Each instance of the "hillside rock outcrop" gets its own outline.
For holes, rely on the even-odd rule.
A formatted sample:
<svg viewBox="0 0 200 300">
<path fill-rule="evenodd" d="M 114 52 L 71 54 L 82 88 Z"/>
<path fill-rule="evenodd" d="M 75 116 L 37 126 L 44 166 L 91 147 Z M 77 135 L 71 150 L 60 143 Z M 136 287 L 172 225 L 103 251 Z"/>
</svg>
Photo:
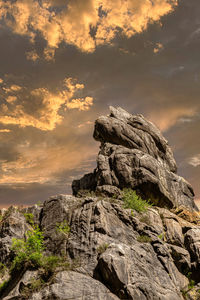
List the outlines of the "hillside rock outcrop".
<svg viewBox="0 0 200 300">
<path fill-rule="evenodd" d="M 135 190 L 144 197 L 151 200 L 157 206 L 170 208 L 182 206 L 187 207 L 190 211 L 198 210 L 193 200 L 194 194 L 192 187 L 185 179 L 176 174 L 177 168 L 172 151 L 167 142 L 157 127 L 147 120 L 141 115 L 132 115 L 121 108 L 110 107 L 110 116 L 100 116 L 95 122 L 94 139 L 101 142 L 100 150 L 97 159 L 97 166 L 93 173 L 87 174 L 78 180 L 74 180 L 72 184 L 73 195 L 77 195 L 84 190 L 94 191 L 100 194 L 120 196 L 122 188 L 131 188 Z"/>
<path fill-rule="evenodd" d="M 198 232 L 200 227 L 193 223 L 189 223 L 168 210 L 157 207 L 150 208 L 145 212 L 139 213 L 130 209 L 124 209 L 121 200 L 113 200 L 112 198 L 92 197 L 77 198 L 69 195 L 59 195 L 46 200 L 40 209 L 32 208 L 26 208 L 20 211 L 12 210 L 3 218 L 0 224 L 0 234 L 4 228 L 4 224 L 7 224 L 8 228 L 12 228 L 13 224 L 8 222 L 17 214 L 21 221 L 28 211 L 32 211 L 35 221 L 41 229 L 44 235 L 45 251 L 46 255 L 55 255 L 64 257 L 69 264 L 66 270 L 58 268 L 54 275 L 35 290 L 34 282 L 41 282 L 41 271 L 33 269 L 24 270 L 21 274 L 15 274 L 14 280 L 10 282 L 5 293 L 0 296 L 0 299 L 11 300 L 15 299 L 22 300 L 28 299 L 37 300 L 91 299 L 108 300 L 114 299 L 139 300 L 164 300 L 178 300 L 191 299 L 191 291 L 188 287 L 189 283 L 187 275 L 191 273 L 191 279 L 197 280 L 193 292 L 198 293 L 199 274 L 200 270 L 199 259 L 199 245 Z M 64 223 L 70 225 L 70 233 L 66 235 L 58 231 L 58 225 Z M 24 232 L 20 230 L 18 238 L 24 238 Z M 190 292 L 190 298 L 183 297 L 184 292 Z M 7 261 L 12 260 L 8 251 L 8 257 Z M 172 229 L 169 220 L 173 220 Z M 31 226 L 25 221 L 27 228 Z M 189 224 L 186 230 L 185 223 Z M 28 290 L 28 294 L 23 293 Z"/>
</svg>

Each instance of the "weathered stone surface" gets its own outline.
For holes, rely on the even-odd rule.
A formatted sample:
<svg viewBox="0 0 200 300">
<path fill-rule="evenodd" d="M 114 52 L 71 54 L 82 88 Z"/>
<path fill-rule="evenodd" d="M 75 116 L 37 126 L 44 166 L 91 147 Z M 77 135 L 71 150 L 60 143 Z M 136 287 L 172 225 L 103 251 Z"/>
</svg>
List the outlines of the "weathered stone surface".
<svg viewBox="0 0 200 300">
<path fill-rule="evenodd" d="M 24 274 L 21 279 L 17 284 L 13 290 L 9 293 L 10 294 L 2 299 L 7 300 L 9 300 L 21 298 L 21 292 L 25 286 L 26 286 L 30 285 L 33 280 L 37 278 L 38 278 L 38 271 L 31 271 L 27 270 Z"/>
<path fill-rule="evenodd" d="M 178 206 L 178 208 L 174 210 L 174 213 L 181 218 L 181 219 L 197 225 L 200 225 L 200 212 L 192 211 L 187 210 L 185 207 L 180 206 L 179 208 Z"/>
<path fill-rule="evenodd" d="M 25 233 L 30 227 L 26 222 L 24 215 L 17 210 L 16 208 L 12 207 L 10 209 L 5 212 L 4 213 L 3 218 L 0 223 L 0 258 L 2 263 L 7 263 L 10 259 L 11 250 L 10 250 L 13 238 L 24 238 L 25 234 Z"/>
<path fill-rule="evenodd" d="M 191 268 L 191 261 L 189 252 L 185 249 L 184 248 L 169 244 L 168 246 L 170 250 L 170 253 L 173 259 L 176 266 L 180 272 L 184 274 L 188 274 L 188 273 Z"/>
<path fill-rule="evenodd" d="M 39 225 L 40 223 L 40 216 L 42 209 L 42 205 L 37 205 L 36 203 L 36 205 L 24 208 L 20 211 L 23 211 L 21 212 L 25 214 L 29 214 L 33 215 L 33 221 L 35 225 Z"/>
<path fill-rule="evenodd" d="M 35 293 L 31 296 L 30 300 L 50 300 L 55 299 L 64 300 L 68 299 L 83 300 L 115 300 L 120 299 L 116 295 L 112 294 L 103 284 L 89 276 L 84 275 L 77 272 L 69 271 L 60 272 L 55 276 L 53 284 L 44 288 L 39 292 Z"/>
<path fill-rule="evenodd" d="M 190 253 L 192 261 L 194 261 L 198 264 L 200 265 L 200 227 L 195 227 L 197 228 L 190 229 L 190 230 L 186 232 L 185 237 L 185 243 L 186 247 Z"/>
<path fill-rule="evenodd" d="M 152 231 L 158 235 L 165 237 L 164 236 L 164 228 L 163 223 L 158 210 L 155 208 L 150 207 L 146 212 L 138 213 L 135 211 L 134 210 L 134 214 L 139 220 L 139 221 L 147 225 L 148 226 L 150 226 L 151 230 Z"/>
<path fill-rule="evenodd" d="M 121 145 L 127 148 L 140 150 L 161 161 L 164 166 L 172 172 L 176 172 L 177 168 L 171 149 L 159 130 L 150 122 L 145 119 L 142 115 L 138 115 L 134 116 L 128 113 L 121 108 L 110 107 L 110 116 L 103 116 L 98 118 L 95 123 L 94 138 L 98 141 L 105 143 L 105 142 L 118 145 Z"/>
<path fill-rule="evenodd" d="M 89 198 L 83 199 L 62 195 L 57 197 L 53 197 L 44 203 L 41 225 L 44 232 L 45 240 L 48 250 L 56 254 L 60 254 L 61 252 L 68 253 L 70 259 L 74 259 L 78 258 L 80 266 L 81 264 L 87 265 L 87 272 L 92 276 L 95 267 L 97 263 L 98 248 L 105 244 L 108 244 L 112 242 L 116 239 L 128 244 L 133 243 L 138 234 L 132 230 L 133 222 L 130 218 L 130 214 L 123 210 L 119 205 L 110 203 L 105 201 L 99 201 L 98 198 Z M 56 229 L 56 225 L 61 223 L 64 219 L 70 225 L 70 232 L 69 236 L 62 238 Z M 118 214 L 121 214 L 121 221 Z M 127 225 L 124 221 L 128 223 Z"/>
<path fill-rule="evenodd" d="M 162 208 L 159 208 L 159 212 L 162 219 L 165 232 L 165 238 L 168 243 L 171 244 L 179 246 L 183 246 L 184 244 L 184 239 L 181 225 L 179 224 L 177 216 L 166 209 Z"/>
<path fill-rule="evenodd" d="M 180 218 L 166 209 L 155 207 L 149 208 L 147 212 L 141 214 L 129 209 L 124 209 L 121 200 L 116 200 L 112 198 L 92 197 L 79 198 L 65 195 L 58 195 L 44 202 L 41 212 L 35 214 L 39 225 L 44 233 L 46 249 L 46 254 L 65 255 L 66 259 L 72 263 L 73 271 L 62 271 L 58 269 L 55 275 L 55 281 L 51 280 L 41 287 L 41 290 L 30 295 L 29 299 L 35 300 L 44 299 L 68 299 L 72 297 L 83 299 L 137 299 L 152 300 L 156 299 L 183 300 L 181 290 L 186 289 L 189 281 L 184 274 L 195 269 L 190 263 L 190 253 L 192 258 L 193 248 L 186 250 L 181 245 L 185 235 L 185 243 L 192 235 L 190 231 L 198 227 L 189 227 L 190 222 L 182 221 L 187 223 L 188 229 L 185 233 L 174 230 L 173 227 L 180 227 Z M 34 270 L 28 270 L 16 283 L 6 296 L 10 300 L 24 300 L 21 293 L 23 287 L 30 284 L 30 277 L 37 275 Z M 64 222 L 70 226 L 70 233 L 64 235 L 57 230 L 58 226 Z M 168 230 L 167 226 L 172 226 L 170 233 L 170 241 L 173 245 L 165 242 L 164 232 Z M 147 242 L 143 242 L 142 237 L 148 237 Z M 166 223 L 172 219 L 175 224 Z M 195 257 L 191 263 L 199 261 Z M 24 217 L 19 212 L 19 218 Z M 199 241 L 194 238 L 195 243 Z M 34 212 L 34 208 L 29 210 Z"/>
<path fill-rule="evenodd" d="M 70 225 L 71 231 L 66 243 L 66 251 L 71 259 L 79 257 L 79 272 L 94 276 L 109 287 L 111 291 L 120 297 L 126 297 L 123 299 L 133 299 L 139 295 L 145 299 L 162 299 L 161 296 L 165 289 L 169 284 L 169 290 L 166 299 L 181 299 L 180 289 L 186 286 L 189 281 L 178 271 L 168 250 L 157 235 L 162 231 L 162 222 L 156 209 L 151 209 L 145 214 L 150 216 L 151 224 L 155 219 L 160 228 L 156 230 L 156 223 L 152 227 L 150 223 L 146 224 L 140 215 L 132 216 L 130 210 L 125 210 L 118 204 L 96 198 L 89 197 L 84 200 L 80 200 L 78 205 L 74 206 L 74 197 L 66 196 L 59 196 L 45 202 L 42 222 L 45 235 L 51 241 L 49 245 L 53 245 L 52 240 L 57 240 L 54 232 L 55 226 L 55 222 L 62 221 L 62 218 L 66 219 Z M 116 259 L 117 264 L 110 265 L 110 271 L 112 274 L 108 275 L 104 264 L 102 265 L 102 261 L 104 254 L 109 253 L 109 257 L 112 262 Z M 138 243 L 137 239 L 141 235 L 150 235 L 153 245 L 148 244 Z M 145 288 L 144 295 L 134 283 L 139 274 L 141 274 L 139 281 Z M 150 275 L 152 271 L 152 267 L 158 279 L 156 284 Z M 112 285 L 113 283 L 107 282 L 108 276 L 111 279 L 114 275 L 115 289 Z M 137 256 L 142 252 L 145 258 L 138 260 Z M 125 284 L 125 278 L 132 278 Z M 162 276 L 163 280 L 163 286 L 159 281 Z M 146 267 L 149 271 L 142 272 Z M 125 254 L 121 255 L 119 249 Z M 54 245 L 52 249 L 56 249 Z M 123 284 L 118 283 L 123 281 Z M 120 285 L 120 290 L 117 289 Z"/>
<path fill-rule="evenodd" d="M 200 275 L 199 277 L 200 271 L 200 227 L 194 227 L 186 232 L 185 237 L 185 246 L 188 251 L 189 251 L 191 259 L 192 266 L 191 269 L 191 278 L 195 280 L 196 284 L 200 282 Z"/>
<path fill-rule="evenodd" d="M 130 247 L 123 244 L 111 244 L 105 252 L 100 257 L 96 270 L 101 279 L 109 288 L 114 293 L 118 295 L 120 299 L 183 299 L 179 291 L 176 287 L 177 283 L 182 285 L 187 285 L 187 281 L 183 276 L 177 280 L 173 272 L 171 276 L 165 271 L 164 267 L 157 257 L 152 246 L 148 243 L 141 243 L 137 242 Z"/>
<path fill-rule="evenodd" d="M 97 159 L 97 167 L 94 172 L 86 175 L 79 180 L 74 180 L 72 184 L 73 194 L 77 195 L 79 191 L 83 189 L 90 190 L 107 194 L 110 191 L 119 195 L 121 190 L 125 187 L 129 187 L 136 190 L 146 198 L 150 198 L 153 203 L 161 207 L 166 207 L 170 208 L 182 205 L 190 210 L 198 210 L 193 200 L 194 194 L 193 190 L 189 183 L 181 177 L 176 174 L 176 164 L 171 149 L 159 130 L 150 122 L 140 115 L 133 116 L 120 108 L 115 109 L 112 106 L 110 116 L 103 116 L 98 118 L 95 123 L 94 136 L 96 140 L 101 142 L 101 147 Z"/>
<path fill-rule="evenodd" d="M 66 246 L 68 238 L 68 234 L 63 234 L 59 232 L 58 227 L 63 221 L 70 226 L 70 220 L 71 214 L 75 208 L 79 206 L 82 200 L 69 195 L 60 195 L 54 197 L 52 196 L 49 200 L 44 202 L 43 209 L 41 213 L 41 228 L 44 233 L 45 239 L 46 251 L 50 253 L 59 254 L 66 254 Z"/>
</svg>

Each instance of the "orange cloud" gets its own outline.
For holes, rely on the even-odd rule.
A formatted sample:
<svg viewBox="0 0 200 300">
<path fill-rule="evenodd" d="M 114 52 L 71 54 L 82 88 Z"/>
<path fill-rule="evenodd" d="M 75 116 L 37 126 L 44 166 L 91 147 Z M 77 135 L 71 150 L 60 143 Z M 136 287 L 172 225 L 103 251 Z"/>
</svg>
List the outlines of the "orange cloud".
<svg viewBox="0 0 200 300">
<path fill-rule="evenodd" d="M 91 97 L 86 97 L 84 98 L 72 99 L 70 102 L 66 103 L 67 108 L 71 109 L 78 108 L 80 110 L 85 111 L 90 109 L 90 108 L 93 104 L 93 98 Z"/>
<path fill-rule="evenodd" d="M 6 100 L 8 103 L 12 103 L 16 101 L 17 99 L 17 97 L 15 96 L 8 96 L 6 99 Z"/>
<path fill-rule="evenodd" d="M 0 129 L 0 133 L 8 133 L 12 131 L 8 129 Z"/>
<path fill-rule="evenodd" d="M 23 88 L 17 85 L 5 86 L 0 94 L 4 97 L 8 93 L 13 93 L 6 98 L 9 107 L 5 104 L 1 104 L 0 119 L 0 123 L 7 125 L 17 125 L 21 127 L 32 126 L 41 130 L 47 131 L 55 129 L 56 125 L 61 123 L 64 117 L 60 114 L 60 110 L 65 108 L 72 109 L 77 109 L 81 111 L 89 110 L 93 103 L 93 98 L 88 96 L 80 98 L 75 99 L 72 97 L 76 96 L 76 92 L 84 89 L 84 85 L 71 78 L 67 78 L 63 81 L 63 85 L 62 89 L 55 92 L 51 92 L 46 88 L 41 88 L 30 90 L 27 88 Z M 35 110 L 28 112 L 30 100 L 34 108 L 35 104 Z M 13 94 L 17 93 L 17 97 Z"/>
<path fill-rule="evenodd" d="M 115 36 L 119 31 L 128 38 L 145 30 L 150 23 L 159 21 L 162 16 L 171 12 L 177 4 L 177 0 L 145 0 L 141 1 L 135 0 L 129 0 L 125 1 L 121 0 L 112 1 L 108 0 L 76 0 L 78 1 L 70 0 L 66 3 L 65 1 L 48 1 L 44 0 L 42 1 L 28 0 L 6 1 L 0 0 L 0 18 L 4 18 L 7 26 L 13 30 L 17 34 L 29 36 L 30 41 L 34 43 L 36 32 L 40 32 L 48 45 L 44 52 L 44 57 L 48 60 L 52 59 L 56 48 L 58 48 L 60 43 L 63 42 L 74 45 L 82 51 L 87 52 L 93 52 L 97 45 L 111 43 Z M 55 6 L 60 6 L 59 10 L 54 9 Z M 28 55 L 28 59 L 32 58 L 36 56 Z M 92 34 L 90 29 L 94 29 Z"/>
<path fill-rule="evenodd" d="M 88 172 L 88 163 L 90 160 L 90 158 L 94 156 L 97 150 L 95 144 L 94 149 L 91 149 L 91 146 L 86 144 L 81 146 L 83 147 L 81 152 L 79 151 L 79 147 L 74 147 L 74 143 L 63 146 L 56 146 L 49 147 L 45 142 L 39 144 L 36 146 L 29 145 L 28 143 L 23 146 L 18 145 L 17 149 L 20 154 L 20 158 L 14 162 L 0 161 L 1 171 L 0 184 L 4 185 L 25 184 L 35 183 L 36 182 L 41 184 L 48 183 L 56 183 L 55 174 L 60 174 L 66 170 L 72 170 L 75 168 L 82 168 Z"/>
<path fill-rule="evenodd" d="M 196 109 L 194 108 L 183 108 L 179 107 L 175 108 L 171 107 L 173 108 L 166 109 L 158 112 L 159 111 L 154 111 L 147 114 L 147 117 L 154 123 L 158 126 L 161 131 L 165 131 L 169 129 L 171 127 L 176 124 L 179 119 L 183 117 L 191 117 L 195 115 L 196 113 Z"/>
<path fill-rule="evenodd" d="M 14 85 L 12 85 L 9 87 L 3 87 L 3 90 L 6 92 L 4 93 L 9 93 L 18 92 L 23 88 L 21 86 L 13 84 Z"/>
<path fill-rule="evenodd" d="M 161 43 L 157 43 L 155 49 L 154 47 L 153 51 L 155 54 L 161 51 L 161 49 L 162 51 L 164 47 Z"/>
<path fill-rule="evenodd" d="M 32 60 L 34 62 L 38 60 L 39 58 L 39 56 L 35 50 L 31 50 L 33 51 L 26 52 L 26 56 L 27 60 Z"/>
<path fill-rule="evenodd" d="M 55 52 L 55 48 L 47 47 L 44 49 L 44 58 L 48 61 L 50 61 L 54 59 Z"/>
</svg>

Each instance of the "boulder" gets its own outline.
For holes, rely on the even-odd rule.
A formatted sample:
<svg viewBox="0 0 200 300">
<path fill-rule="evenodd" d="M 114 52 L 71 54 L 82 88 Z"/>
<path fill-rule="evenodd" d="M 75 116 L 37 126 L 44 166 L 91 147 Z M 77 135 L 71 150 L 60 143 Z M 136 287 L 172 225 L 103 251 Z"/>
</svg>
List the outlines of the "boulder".
<svg viewBox="0 0 200 300">
<path fill-rule="evenodd" d="M 184 276 L 176 277 L 176 273 L 167 273 L 163 265 L 156 255 L 152 246 L 148 243 L 143 243 L 135 242 L 135 244 L 130 247 L 123 244 L 111 244 L 107 249 L 100 257 L 96 271 L 102 280 L 109 288 L 109 289 L 121 299 L 161 299 L 178 300 L 183 299 L 182 296 L 177 287 L 183 287 L 187 285 L 187 280 Z"/>
<path fill-rule="evenodd" d="M 200 281 L 200 275 L 199 277 L 200 271 L 200 227 L 194 227 L 186 232 L 185 237 L 185 246 L 188 251 L 190 254 L 192 266 L 191 271 L 191 278 L 195 280 L 195 282 L 199 283 Z"/>
<path fill-rule="evenodd" d="M 177 168 L 172 151 L 167 142 L 157 127 L 147 120 L 141 115 L 132 115 L 128 113 L 121 108 L 116 108 L 110 107 L 110 115 L 100 117 L 95 121 L 94 139 L 101 142 L 100 150 L 97 159 L 97 166 L 93 173 L 87 174 L 78 180 L 74 180 L 72 184 L 73 195 L 77 195 L 82 190 L 88 190 L 107 195 L 113 195 L 120 196 L 122 188 L 128 188 L 135 189 L 139 194 L 148 199 L 148 198 L 157 206 L 170 208 L 182 206 L 187 208 L 191 211 L 199 211 L 194 202 L 194 193 L 190 184 L 184 179 L 176 174 Z"/>
<path fill-rule="evenodd" d="M 68 299 L 85 300 L 118 300 L 119 298 L 115 295 L 110 292 L 108 288 L 106 288 L 103 284 L 89 276 L 84 275 L 77 272 L 69 271 L 63 271 L 56 274 L 54 281 L 50 286 L 45 287 L 38 292 L 33 294 L 28 300 L 50 300 L 55 299 L 64 300 Z"/>
<path fill-rule="evenodd" d="M 170 253 L 173 259 L 176 266 L 180 272 L 184 274 L 188 274 L 188 273 L 191 268 L 191 261 L 189 252 L 185 249 L 184 248 L 169 244 L 168 246 L 170 250 Z"/>
<path fill-rule="evenodd" d="M 184 238 L 181 225 L 180 224 L 178 221 L 178 217 L 174 214 L 168 210 L 163 208 L 158 208 L 159 212 L 162 219 L 163 224 L 165 233 L 165 240 L 170 244 L 171 244 L 183 247 L 184 245 Z"/>
<path fill-rule="evenodd" d="M 195 261 L 200 267 L 200 227 L 196 227 L 196 228 L 191 229 L 186 232 L 185 237 L 185 245 L 189 252 L 190 252 L 191 258 L 193 262 Z"/>
</svg>

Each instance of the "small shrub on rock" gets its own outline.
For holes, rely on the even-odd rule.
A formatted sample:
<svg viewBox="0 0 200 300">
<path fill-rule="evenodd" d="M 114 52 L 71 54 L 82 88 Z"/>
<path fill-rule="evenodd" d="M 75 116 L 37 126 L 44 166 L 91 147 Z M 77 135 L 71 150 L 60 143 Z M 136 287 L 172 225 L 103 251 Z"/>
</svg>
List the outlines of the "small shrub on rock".
<svg viewBox="0 0 200 300">
<path fill-rule="evenodd" d="M 105 252 L 109 245 L 110 244 L 104 243 L 100 245 L 97 249 L 98 254 L 101 254 Z"/>
<path fill-rule="evenodd" d="M 143 199 L 135 193 L 137 192 L 131 189 L 124 189 L 123 192 L 122 199 L 124 202 L 124 208 L 129 208 L 137 211 L 138 212 L 143 212 L 147 211 L 148 207 L 152 206 L 151 205 L 149 202 L 149 201 Z"/>
<path fill-rule="evenodd" d="M 65 219 L 63 222 L 59 223 L 56 224 L 56 228 L 58 232 L 68 235 L 67 234 L 71 233 L 70 232 L 70 227 Z"/>
<path fill-rule="evenodd" d="M 27 231 L 25 239 L 19 239 L 13 238 L 12 243 L 12 248 L 11 248 L 15 255 L 14 259 L 11 266 L 11 272 L 17 269 L 21 269 L 24 264 L 37 267 L 41 265 L 41 262 L 43 254 L 44 249 L 43 242 L 43 234 L 40 230 L 38 226 L 36 226 L 32 229 L 33 230 Z"/>
<path fill-rule="evenodd" d="M 138 235 L 137 241 L 141 242 L 142 243 L 150 243 L 152 240 L 149 236 L 145 235 L 140 235 L 139 237 Z"/>
<path fill-rule="evenodd" d="M 62 258 L 58 256 L 51 255 L 49 256 L 44 256 L 42 260 L 42 267 L 44 270 L 46 274 L 53 274 L 55 271 L 57 267 L 61 266 L 63 262 Z"/>
<path fill-rule="evenodd" d="M 34 226 L 34 215 L 31 213 L 24 213 L 24 216 L 26 220 L 26 222 L 32 226 Z"/>
<path fill-rule="evenodd" d="M 7 268 L 1 261 L 0 263 L 0 277 L 3 277 L 5 275 Z"/>
</svg>

